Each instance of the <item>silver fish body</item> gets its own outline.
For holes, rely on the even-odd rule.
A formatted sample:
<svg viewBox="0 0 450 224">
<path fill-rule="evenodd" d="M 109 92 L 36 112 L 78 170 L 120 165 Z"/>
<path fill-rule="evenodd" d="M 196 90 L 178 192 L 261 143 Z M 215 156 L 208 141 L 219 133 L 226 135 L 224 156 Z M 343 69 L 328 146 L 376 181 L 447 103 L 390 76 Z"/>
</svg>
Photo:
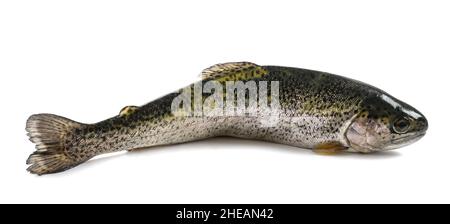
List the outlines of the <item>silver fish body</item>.
<svg viewBox="0 0 450 224">
<path fill-rule="evenodd" d="M 75 166 L 101 154 L 125 150 L 129 151 L 159 145 L 169 145 L 220 136 L 227 136 L 268 141 L 305 148 L 313 149 L 321 153 L 332 153 L 343 151 L 368 153 L 393 149 L 410 144 L 424 136 L 428 127 L 427 120 L 419 111 L 379 89 L 355 80 L 327 73 L 303 69 L 273 66 L 261 66 L 246 62 L 237 62 L 216 65 L 204 70 L 202 80 L 176 92 L 167 95 L 140 107 L 125 107 L 119 115 L 95 124 L 81 124 L 56 115 L 40 114 L 31 116 L 27 122 L 27 132 L 37 149 L 27 160 L 30 172 L 40 174 L 59 172 Z M 224 86 L 212 91 L 202 91 L 199 98 L 202 112 L 217 92 L 225 92 L 220 96 L 222 103 L 214 103 L 209 107 L 225 109 L 232 106 L 234 111 L 247 111 L 252 97 L 250 91 L 242 93 L 244 104 L 238 104 L 239 92 L 227 95 L 226 84 L 235 82 L 250 83 L 259 91 L 266 88 L 268 93 L 257 96 L 259 104 L 267 96 L 270 105 L 269 110 L 257 106 L 252 114 L 246 112 L 236 115 L 228 115 L 221 113 L 206 116 L 204 112 L 195 115 L 195 96 L 183 98 L 190 101 L 187 108 L 174 110 L 174 101 L 180 98 L 181 91 L 195 92 L 198 87 L 203 88 L 211 83 Z M 224 103 L 230 96 L 234 96 L 231 104 Z M 275 89 L 271 84 L 277 84 Z M 277 107 L 272 106 L 275 101 Z"/>
</svg>

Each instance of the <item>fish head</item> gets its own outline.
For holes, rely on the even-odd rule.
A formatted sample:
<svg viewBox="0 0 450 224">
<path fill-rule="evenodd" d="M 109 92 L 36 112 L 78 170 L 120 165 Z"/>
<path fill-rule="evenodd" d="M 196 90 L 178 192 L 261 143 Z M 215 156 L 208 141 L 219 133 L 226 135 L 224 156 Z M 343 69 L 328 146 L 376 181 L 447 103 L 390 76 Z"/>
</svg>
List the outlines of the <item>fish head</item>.
<svg viewBox="0 0 450 224">
<path fill-rule="evenodd" d="M 358 152 L 368 153 L 373 152 L 391 150 L 409 145 L 421 139 L 425 134 L 428 128 L 428 122 L 424 115 L 411 106 L 393 97 L 383 93 L 368 98 L 361 103 L 361 109 L 359 113 L 355 115 L 346 132 L 346 138 L 351 149 Z"/>
</svg>

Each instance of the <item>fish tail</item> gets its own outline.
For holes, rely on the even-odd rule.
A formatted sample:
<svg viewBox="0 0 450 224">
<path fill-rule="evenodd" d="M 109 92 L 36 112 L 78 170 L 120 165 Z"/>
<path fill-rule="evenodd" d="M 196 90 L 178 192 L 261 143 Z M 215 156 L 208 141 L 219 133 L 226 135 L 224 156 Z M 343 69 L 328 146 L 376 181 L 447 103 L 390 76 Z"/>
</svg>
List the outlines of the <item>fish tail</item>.
<svg viewBox="0 0 450 224">
<path fill-rule="evenodd" d="M 49 114 L 36 114 L 38 115 L 33 115 L 27 120 L 26 127 L 30 141 L 36 144 L 36 151 L 30 155 L 26 162 L 29 166 L 27 170 L 32 173 L 39 175 L 60 172 L 69 169 L 81 163 L 75 161 L 67 155 L 65 138 L 76 129 L 84 125 L 84 124 L 79 123 L 60 116 Z"/>
</svg>

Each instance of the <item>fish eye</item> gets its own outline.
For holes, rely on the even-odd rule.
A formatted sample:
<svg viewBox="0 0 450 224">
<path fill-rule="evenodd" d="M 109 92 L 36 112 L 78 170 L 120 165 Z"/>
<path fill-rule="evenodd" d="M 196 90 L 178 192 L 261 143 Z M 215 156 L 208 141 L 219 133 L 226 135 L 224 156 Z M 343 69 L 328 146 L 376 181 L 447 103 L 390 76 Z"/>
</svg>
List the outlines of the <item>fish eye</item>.
<svg viewBox="0 0 450 224">
<path fill-rule="evenodd" d="M 405 133 L 409 130 L 410 126 L 410 120 L 405 118 L 400 118 L 395 121 L 393 125 L 393 129 L 396 133 L 400 134 L 404 134 Z"/>
</svg>

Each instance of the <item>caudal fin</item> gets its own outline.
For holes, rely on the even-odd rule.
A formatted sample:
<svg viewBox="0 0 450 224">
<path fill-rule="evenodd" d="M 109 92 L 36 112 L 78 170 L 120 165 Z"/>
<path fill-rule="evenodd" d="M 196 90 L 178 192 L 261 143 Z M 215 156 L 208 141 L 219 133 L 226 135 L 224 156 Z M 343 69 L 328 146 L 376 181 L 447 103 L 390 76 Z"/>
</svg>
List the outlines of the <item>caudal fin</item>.
<svg viewBox="0 0 450 224">
<path fill-rule="evenodd" d="M 72 132 L 73 130 L 84 125 L 60 116 L 49 114 L 36 114 L 38 115 L 33 115 L 27 120 L 26 127 L 30 141 L 36 144 L 36 151 L 30 155 L 26 162 L 29 166 L 27 170 L 32 173 L 40 175 L 59 172 L 69 169 L 79 164 L 68 156 L 66 150 L 66 144 L 65 140 L 68 134 Z"/>
</svg>

